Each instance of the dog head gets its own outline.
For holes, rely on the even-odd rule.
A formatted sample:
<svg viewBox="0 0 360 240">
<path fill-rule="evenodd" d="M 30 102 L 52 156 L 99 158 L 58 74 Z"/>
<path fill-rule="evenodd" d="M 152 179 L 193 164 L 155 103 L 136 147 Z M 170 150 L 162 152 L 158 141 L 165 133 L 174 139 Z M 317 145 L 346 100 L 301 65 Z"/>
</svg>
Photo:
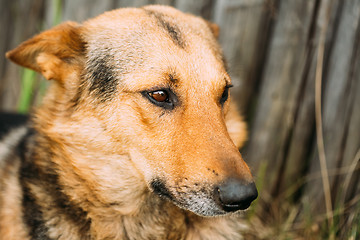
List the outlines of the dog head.
<svg viewBox="0 0 360 240">
<path fill-rule="evenodd" d="M 139 9 L 124 9 L 111 11 L 80 24 L 69 22 L 62 24 L 27 41 L 7 54 L 10 59 L 19 64 L 42 73 L 46 78 L 55 80 L 55 87 L 49 91 L 43 111 L 54 113 L 43 116 L 60 135 L 66 135 L 64 128 L 71 129 L 74 140 L 105 154 L 129 155 L 133 167 L 144 179 L 148 188 L 155 193 L 168 199 L 178 206 L 204 216 L 220 215 L 247 208 L 257 196 L 257 191 L 249 169 L 238 151 L 238 147 L 245 140 L 246 129 L 230 100 L 231 80 L 227 72 L 221 51 L 216 40 L 218 30 L 216 26 L 200 18 L 180 12 L 170 7 L 150 6 Z M 115 160 L 96 164 L 110 164 L 105 170 L 96 176 L 98 183 L 112 175 L 116 176 L 116 171 L 125 163 Z M 119 189 L 122 183 L 112 177 L 111 184 Z M 64 129 L 55 128 L 60 121 Z M 95 139 L 107 139 L 102 142 Z"/>
</svg>

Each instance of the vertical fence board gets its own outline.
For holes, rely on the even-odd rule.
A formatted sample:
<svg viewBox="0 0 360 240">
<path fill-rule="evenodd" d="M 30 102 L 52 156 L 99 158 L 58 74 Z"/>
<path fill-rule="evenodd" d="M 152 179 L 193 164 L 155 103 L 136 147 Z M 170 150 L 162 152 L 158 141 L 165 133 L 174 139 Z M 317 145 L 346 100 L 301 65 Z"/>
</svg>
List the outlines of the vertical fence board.
<svg viewBox="0 0 360 240">
<path fill-rule="evenodd" d="M 261 162 L 269 162 L 268 166 L 266 179 L 265 188 L 269 189 L 279 176 L 279 172 L 285 160 L 283 155 L 286 150 L 289 135 L 294 123 L 294 116 L 297 98 L 300 89 L 302 78 L 302 74 L 305 64 L 305 54 L 307 38 L 310 28 L 311 18 L 314 5 L 314 1 L 310 1 L 304 6 L 303 1 L 283 1 L 280 5 L 272 40 L 271 40 L 269 53 L 263 76 L 263 81 L 260 92 L 256 114 L 248 149 L 248 158 L 258 166 Z"/>
<path fill-rule="evenodd" d="M 152 2 L 148 0 L 116 0 L 117 4 L 116 2 L 116 8 L 125 7 L 140 7 L 144 5 L 149 4 Z"/>
<path fill-rule="evenodd" d="M 353 67 L 353 71 L 350 77 L 354 85 L 351 90 L 352 90 L 353 96 L 352 109 L 350 109 L 349 113 L 351 116 L 349 118 L 347 134 L 345 141 L 346 145 L 344 147 L 343 162 L 342 166 L 347 168 L 344 177 L 339 179 L 340 187 L 343 187 L 344 201 L 348 202 L 355 197 L 360 194 L 360 135 L 359 131 L 360 121 L 360 80 L 360 45 L 358 44 L 355 51 L 356 57 Z M 360 25 L 358 25 L 358 33 L 356 39 L 360 39 Z M 354 168 L 351 166 L 354 165 Z"/>
<path fill-rule="evenodd" d="M 176 1 L 175 2 L 175 7 L 180 10 L 186 12 L 201 16 L 206 19 L 210 19 L 212 14 L 213 2 L 215 1 L 211 0 L 199 0 L 195 1 L 191 0 L 178 0 Z"/>
<path fill-rule="evenodd" d="M 20 71 L 18 67 L 7 60 L 5 60 L 5 52 L 13 48 L 21 42 L 39 32 L 42 23 L 43 13 L 44 1 L 38 1 L 34 0 L 28 1 L 22 1 L 18 0 L 10 1 L 1 1 L 1 8 L 0 13 L 2 17 L 0 24 L 2 30 L 4 31 L 1 38 L 6 41 L 0 41 L 1 46 L 0 48 L 1 60 L 0 62 L 2 71 L 0 74 L 1 79 L 0 82 L 0 105 L 1 109 L 10 110 L 15 111 L 18 99 L 20 94 L 19 90 L 21 85 L 20 82 Z"/>
<path fill-rule="evenodd" d="M 229 66 L 230 73 L 234 86 L 232 93 L 233 99 L 237 102 L 242 113 L 246 113 L 249 102 L 254 91 L 256 81 L 258 76 L 259 66 L 262 62 L 261 55 L 264 45 L 262 40 L 267 38 L 269 25 L 268 26 L 269 17 L 266 11 L 264 0 L 250 1 L 245 0 L 237 1 L 223 1 L 217 1 L 213 19 L 220 27 L 220 35 L 219 40 L 223 48 L 224 54 Z"/>
<path fill-rule="evenodd" d="M 326 82 L 324 82 L 323 95 L 323 130 L 325 151 L 327 166 L 329 173 L 329 181 L 333 190 L 332 195 L 334 201 L 338 184 L 336 182 L 340 174 L 336 169 L 342 166 L 343 156 L 343 144 L 346 139 L 346 134 L 348 127 L 348 122 L 350 118 L 352 104 L 356 93 L 354 91 L 355 84 L 354 79 L 348 77 L 351 69 L 351 62 L 353 54 L 354 45 L 359 41 L 356 39 L 360 13 L 359 10 L 359 2 L 355 0 L 346 0 L 343 5 L 341 15 L 338 26 L 335 32 L 333 45 L 328 54 L 329 58 L 327 68 L 323 70 L 326 77 Z M 311 181 L 307 188 L 309 193 L 309 198 L 318 204 L 313 204 L 314 210 L 319 212 L 324 211 L 324 195 L 319 193 L 319 189 L 322 189 L 322 180 L 318 177 L 317 180 Z M 311 163 L 310 175 L 314 176 L 319 175 L 320 169 L 317 156 Z"/>
<path fill-rule="evenodd" d="M 350 177 L 348 175 L 352 174 L 352 181 L 348 183 L 347 189 L 343 189 L 347 192 L 346 200 L 349 200 L 359 194 L 360 194 L 360 135 L 359 131 L 360 121 L 360 60 L 360 18 L 358 25 L 357 34 L 355 37 L 355 42 L 354 51 L 354 61 L 352 69 L 350 73 L 350 77 L 354 84 L 355 85 L 351 87 L 355 94 L 352 104 L 352 109 L 350 109 L 351 115 L 349 122 L 349 124 L 343 158 L 343 166 L 350 166 L 353 164 L 357 164 L 357 168 L 354 169 L 354 172 L 348 171 L 347 170 L 346 177 Z M 340 183 L 343 181 L 339 181 Z"/>
<path fill-rule="evenodd" d="M 89 18 L 94 17 L 98 15 L 115 7 L 115 4 L 113 0 L 104 0 L 100 1 L 94 0 L 81 0 L 73 1 L 69 0 L 65 0 L 63 1 L 64 7 L 63 20 L 66 21 L 66 20 L 70 20 L 74 21 L 81 22 Z"/>
<path fill-rule="evenodd" d="M 292 200 L 298 200 L 299 194 L 294 194 L 300 191 L 305 180 L 304 175 L 307 169 L 308 160 L 310 155 L 313 144 L 315 125 L 315 86 L 314 82 L 315 70 L 316 52 L 312 51 L 308 49 L 307 61 L 309 61 L 310 66 L 305 68 L 303 73 L 304 75 L 303 83 L 305 86 L 301 87 L 300 92 L 295 120 L 294 127 L 292 131 L 291 137 L 288 142 L 289 146 L 288 154 L 286 156 L 286 165 L 284 168 L 284 174 L 282 183 L 278 192 L 290 191 L 293 195 Z"/>
<path fill-rule="evenodd" d="M 174 6 L 174 4 L 175 0 L 156 0 L 150 3 L 152 4 L 167 5 Z"/>
<path fill-rule="evenodd" d="M 17 91 L 19 88 L 19 80 L 17 79 L 12 80 L 11 78 L 18 76 L 14 70 L 14 66 L 7 61 L 4 57 L 1 57 L 0 60 L 0 76 L 1 80 L 0 85 L 0 98 L 1 108 L 6 110 L 10 110 L 12 108 L 18 97 Z M 3 35 L 0 39 L 0 55 L 4 56 L 7 50 L 13 47 L 11 43 L 14 41 L 14 29 L 9 22 L 13 22 L 16 20 L 12 14 L 12 13 L 16 12 L 15 5 L 18 1 L 11 1 L 1 0 L 0 3 L 2 7 L 0 9 L 0 26 L 2 30 L 2 35 Z"/>
</svg>

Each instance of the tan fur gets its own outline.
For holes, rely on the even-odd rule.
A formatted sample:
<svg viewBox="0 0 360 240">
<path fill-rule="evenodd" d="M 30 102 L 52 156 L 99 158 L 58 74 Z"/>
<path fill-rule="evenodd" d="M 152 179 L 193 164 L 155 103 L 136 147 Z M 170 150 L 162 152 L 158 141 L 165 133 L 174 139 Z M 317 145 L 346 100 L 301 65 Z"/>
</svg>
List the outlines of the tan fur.
<svg viewBox="0 0 360 240">
<path fill-rule="evenodd" d="M 85 239 L 240 239 L 241 224 L 237 214 L 225 217 L 207 218 L 197 216 L 193 212 L 202 215 L 212 214 L 213 203 L 204 194 L 205 210 L 193 203 L 187 207 L 162 199 L 150 190 L 151 181 L 155 178 L 163 178 L 173 197 L 187 201 L 188 196 L 202 189 L 208 189 L 230 177 L 242 178 L 245 182 L 253 181 L 250 171 L 237 149 L 244 144 L 247 135 L 246 126 L 233 103 L 225 102 L 223 108 L 218 102 L 225 88 L 231 81 L 224 67 L 221 51 L 216 41 L 218 27 L 203 20 L 168 7 L 150 6 L 143 9 L 124 9 L 108 12 L 81 25 L 70 22 L 64 23 L 29 40 L 7 54 L 8 58 L 21 65 L 42 73 L 48 79 L 55 80 L 35 115 L 36 141 L 38 145 L 34 147 L 36 165 L 45 168 L 53 164 L 59 177 L 58 181 L 71 201 L 85 211 L 91 221 L 90 232 Z M 105 63 L 114 66 L 112 70 L 117 78 L 121 79 L 116 87 L 116 94 L 109 102 L 101 101 L 91 93 L 89 81 L 83 81 L 87 65 L 90 61 L 106 55 L 112 56 Z M 52 208 L 53 197 L 42 189 L 30 184 L 31 190 L 42 200 L 39 204 L 45 211 L 43 216 L 49 231 L 49 236 L 55 239 L 81 239 L 81 226 L 73 225 L 59 209 Z M 170 112 L 153 105 L 139 93 L 145 90 L 164 87 L 173 84 L 182 105 Z M 153 11 L 170 23 L 179 26 L 180 35 L 178 46 L 151 15 Z M 168 76 L 179 81 L 171 84 Z M 18 226 L 7 225 L 16 232 Z M 51 162 L 46 158 L 51 154 Z"/>
</svg>

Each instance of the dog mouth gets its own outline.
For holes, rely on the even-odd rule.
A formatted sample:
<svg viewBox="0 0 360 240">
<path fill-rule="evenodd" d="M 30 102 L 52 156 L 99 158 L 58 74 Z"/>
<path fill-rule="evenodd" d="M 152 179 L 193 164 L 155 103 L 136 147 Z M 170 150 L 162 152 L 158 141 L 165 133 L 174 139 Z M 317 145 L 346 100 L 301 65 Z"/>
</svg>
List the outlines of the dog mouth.
<svg viewBox="0 0 360 240">
<path fill-rule="evenodd" d="M 251 203 L 248 203 L 244 204 L 224 204 L 222 207 L 224 211 L 229 212 L 234 212 L 240 210 L 245 210 L 250 207 Z"/>
<path fill-rule="evenodd" d="M 152 180 L 150 184 L 150 187 L 153 191 L 155 193 L 160 196 L 160 197 L 165 198 L 169 200 L 174 201 L 174 199 L 173 195 L 166 186 L 165 181 L 164 181 L 159 178 L 156 178 Z"/>
<path fill-rule="evenodd" d="M 151 180 L 150 186 L 151 190 L 156 194 L 162 198 L 170 201 L 180 208 L 190 211 L 198 215 L 207 217 L 225 215 L 236 212 L 242 210 L 246 210 L 251 204 L 251 202 L 257 198 L 257 190 L 254 194 L 248 195 L 251 196 L 240 200 L 232 199 L 230 198 L 234 196 L 225 198 L 223 193 L 219 192 L 219 188 L 210 186 L 207 187 L 195 188 L 183 187 L 184 189 L 179 191 L 180 187 L 175 187 L 171 188 L 167 187 L 166 182 L 159 178 Z"/>
</svg>

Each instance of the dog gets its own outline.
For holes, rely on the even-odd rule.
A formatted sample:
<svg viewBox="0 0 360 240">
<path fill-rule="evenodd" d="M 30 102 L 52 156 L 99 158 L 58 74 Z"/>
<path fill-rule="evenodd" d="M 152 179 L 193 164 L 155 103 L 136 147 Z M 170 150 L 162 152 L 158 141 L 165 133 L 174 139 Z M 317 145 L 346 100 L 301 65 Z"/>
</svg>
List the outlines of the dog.
<svg viewBox="0 0 360 240">
<path fill-rule="evenodd" d="M 0 149 L 0 238 L 5 240 L 44 239 L 176 239 L 241 239 L 242 224 L 239 220 L 241 210 L 247 209 L 258 194 L 252 175 L 238 149 L 245 142 L 247 133 L 246 126 L 230 98 L 231 79 L 228 74 L 222 52 L 217 42 L 218 27 L 214 24 L 195 16 L 183 13 L 171 7 L 153 5 L 140 8 L 127 8 L 110 11 L 83 23 L 65 22 L 26 41 L 6 54 L 7 58 L 22 66 L 35 70 L 52 82 L 40 106 L 34 110 L 29 121 L 25 118 L 15 124 L 10 124 L 1 136 Z"/>
</svg>

